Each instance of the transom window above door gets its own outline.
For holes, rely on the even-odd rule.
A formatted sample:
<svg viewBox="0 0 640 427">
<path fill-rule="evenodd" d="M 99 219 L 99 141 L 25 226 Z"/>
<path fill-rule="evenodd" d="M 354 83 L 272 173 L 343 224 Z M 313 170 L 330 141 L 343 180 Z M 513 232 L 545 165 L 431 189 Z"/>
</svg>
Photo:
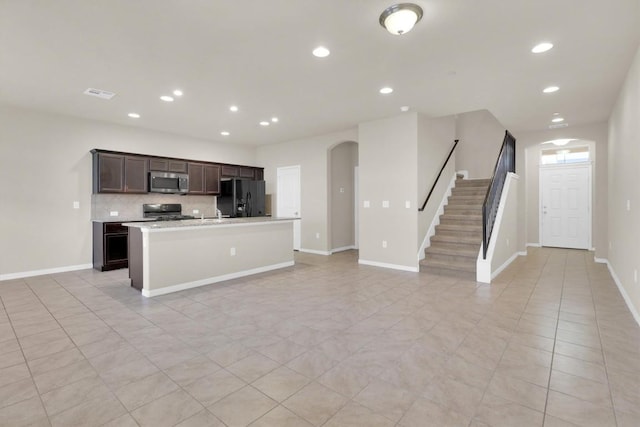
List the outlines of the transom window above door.
<svg viewBox="0 0 640 427">
<path fill-rule="evenodd" d="M 547 149 L 541 149 L 541 165 L 565 164 L 569 164 L 587 162 L 590 160 L 589 146 L 578 146 L 576 147 L 567 147 Z"/>
</svg>

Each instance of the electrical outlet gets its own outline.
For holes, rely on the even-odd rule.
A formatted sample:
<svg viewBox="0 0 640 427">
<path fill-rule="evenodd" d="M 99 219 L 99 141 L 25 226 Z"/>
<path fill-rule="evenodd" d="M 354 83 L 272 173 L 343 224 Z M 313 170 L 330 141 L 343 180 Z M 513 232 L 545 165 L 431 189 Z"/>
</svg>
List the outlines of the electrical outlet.
<svg viewBox="0 0 640 427">
<path fill-rule="evenodd" d="M 370 206 L 370 201 L 366 200 L 364 201 L 363 202 L 363 207 L 365 208 L 369 208 Z"/>
<path fill-rule="evenodd" d="M 340 187 L 340 193 L 344 193 L 345 191 L 344 187 Z"/>
<path fill-rule="evenodd" d="M 236 254 L 236 249 L 237 248 L 233 247 L 231 248 L 230 249 L 230 256 L 235 256 Z"/>
<path fill-rule="evenodd" d="M 318 231 L 316 234 L 316 239 L 320 239 L 320 234 Z"/>
<path fill-rule="evenodd" d="M 630 200 L 627 200 L 626 205 L 627 212 L 628 211 L 632 210 L 631 209 L 631 205 Z"/>
<path fill-rule="evenodd" d="M 410 209 L 411 205 L 411 202 L 407 200 L 406 202 L 405 200 L 405 208 Z"/>
<path fill-rule="evenodd" d="M 119 215 L 118 211 L 110 211 L 110 216 L 115 217 Z"/>
<path fill-rule="evenodd" d="M 80 202 L 78 201 L 74 201 L 73 204 L 73 209 L 79 209 L 80 207 Z"/>
<path fill-rule="evenodd" d="M 197 209 L 193 209 L 192 213 L 195 214 L 199 214 L 199 210 Z"/>
<path fill-rule="evenodd" d="M 382 207 L 385 208 L 389 208 L 390 204 L 389 201 L 385 200 L 386 201 L 382 201 Z"/>
<path fill-rule="evenodd" d="M 382 246 L 383 248 L 387 248 L 387 241 L 385 240 L 382 241 Z"/>
</svg>

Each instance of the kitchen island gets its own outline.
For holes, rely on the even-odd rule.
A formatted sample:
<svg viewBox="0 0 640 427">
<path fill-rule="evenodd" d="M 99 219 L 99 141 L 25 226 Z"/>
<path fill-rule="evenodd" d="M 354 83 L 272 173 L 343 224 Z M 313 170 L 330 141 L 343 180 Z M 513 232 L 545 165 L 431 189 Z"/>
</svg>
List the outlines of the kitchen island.
<svg viewBox="0 0 640 427">
<path fill-rule="evenodd" d="M 296 218 L 249 217 L 244 218 L 199 219 L 176 221 L 144 222 L 125 223 L 129 230 L 129 276 L 133 287 L 140 290 L 143 296 L 147 298 L 286 267 L 294 265 L 293 238 L 293 222 Z"/>
</svg>

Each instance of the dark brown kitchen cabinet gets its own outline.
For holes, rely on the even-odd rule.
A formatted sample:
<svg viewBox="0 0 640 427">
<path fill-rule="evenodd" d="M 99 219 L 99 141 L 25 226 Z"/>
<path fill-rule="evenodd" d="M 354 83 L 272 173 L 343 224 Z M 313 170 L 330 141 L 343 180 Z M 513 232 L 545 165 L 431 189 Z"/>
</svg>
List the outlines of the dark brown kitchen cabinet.
<svg viewBox="0 0 640 427">
<path fill-rule="evenodd" d="M 148 192 L 148 158 L 140 156 L 131 156 L 119 154 L 103 153 L 94 153 L 94 192 L 99 193 L 144 193 Z"/>
<path fill-rule="evenodd" d="M 264 169 L 262 168 L 255 168 L 255 180 L 264 180 Z"/>
<path fill-rule="evenodd" d="M 128 267 L 128 227 L 122 226 L 122 223 L 112 222 L 93 222 L 93 267 L 98 270 L 105 271 Z"/>
<path fill-rule="evenodd" d="M 224 177 L 238 177 L 239 175 L 239 166 L 223 165 L 221 167 L 221 176 Z"/>
<path fill-rule="evenodd" d="M 163 171 L 179 173 L 188 173 L 188 166 L 186 161 L 175 160 L 166 158 L 151 158 L 149 161 L 149 170 L 154 171 Z"/>
<path fill-rule="evenodd" d="M 253 180 L 255 179 L 255 169 L 251 167 L 240 167 L 239 170 L 239 174 L 240 178 L 245 178 Z"/>
<path fill-rule="evenodd" d="M 220 194 L 220 165 L 197 163 L 188 163 L 189 185 L 189 194 L 215 195 Z"/>
</svg>

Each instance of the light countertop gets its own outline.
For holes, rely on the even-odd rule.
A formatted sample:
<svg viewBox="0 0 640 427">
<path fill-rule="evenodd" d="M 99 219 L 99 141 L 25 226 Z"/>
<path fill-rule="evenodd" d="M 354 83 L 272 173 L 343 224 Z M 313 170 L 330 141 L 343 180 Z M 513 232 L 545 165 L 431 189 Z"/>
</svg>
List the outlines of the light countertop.
<svg viewBox="0 0 640 427">
<path fill-rule="evenodd" d="M 184 229 L 204 227 L 214 227 L 237 226 L 255 225 L 297 220 L 301 218 L 291 217 L 284 218 L 282 217 L 242 217 L 240 218 L 224 218 L 220 219 L 214 218 L 194 219 L 171 221 L 129 222 L 123 224 L 124 226 L 140 228 L 143 231 L 167 231 L 177 229 Z"/>
</svg>

